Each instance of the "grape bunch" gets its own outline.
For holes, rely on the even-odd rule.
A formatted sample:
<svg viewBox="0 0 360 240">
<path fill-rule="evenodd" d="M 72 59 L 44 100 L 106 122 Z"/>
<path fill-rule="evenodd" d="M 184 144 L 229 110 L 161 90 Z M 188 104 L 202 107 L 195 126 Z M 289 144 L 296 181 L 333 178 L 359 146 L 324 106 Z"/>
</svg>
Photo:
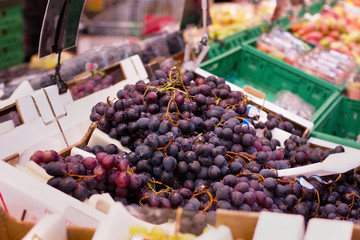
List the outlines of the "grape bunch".
<svg viewBox="0 0 360 240">
<path fill-rule="evenodd" d="M 115 73 L 105 76 L 101 75 L 103 74 L 97 74 L 86 80 L 80 84 L 76 85 L 71 88 L 71 93 L 74 99 L 75 100 L 79 99 L 106 88 L 115 84 L 115 80 L 114 75 Z"/>
<path fill-rule="evenodd" d="M 90 120 L 98 123 L 98 128 L 130 149 L 131 153 L 122 154 L 120 158 L 128 161 L 131 170 L 140 176 L 142 184 L 138 191 L 129 190 L 123 194 L 116 192 L 111 194 L 118 200 L 128 205 L 148 206 L 154 208 L 176 208 L 181 207 L 186 211 L 197 212 L 192 220 L 182 222 L 182 228 L 190 227 L 195 233 L 206 226 L 206 217 L 214 215 L 218 208 L 248 211 L 265 211 L 301 214 L 307 219 L 317 217 L 358 221 L 360 196 L 357 184 L 360 174 L 354 171 L 326 178 L 322 182 L 315 177 L 305 179 L 315 188 L 310 190 L 301 185 L 298 178 L 278 177 L 276 170 L 290 168 L 323 161 L 328 155 L 343 152 L 344 148 L 340 146 L 333 149 L 312 148 L 305 138 L 301 137 L 303 133 L 297 129 L 280 114 L 268 114 L 266 122 L 262 122 L 256 117 L 250 117 L 248 113 L 248 102 L 246 97 L 241 91 L 232 91 L 223 78 L 211 76 L 206 78 L 196 77 L 190 72 L 183 74 L 176 68 L 161 67 L 149 82 L 139 81 L 133 85 L 128 84 L 123 89 L 118 91 L 116 101 L 99 102 L 94 106 L 90 115 Z M 275 126 L 293 134 L 284 143 L 284 148 L 280 147 L 280 142 L 272 137 L 271 131 Z M 111 168 L 105 172 L 111 176 Z M 100 152 L 106 149 L 91 149 Z"/>
<path fill-rule="evenodd" d="M 142 174 L 136 174 L 130 167 L 128 160 L 124 158 L 125 152 L 119 152 L 117 146 L 110 144 L 103 148 L 98 145 L 94 146 L 91 150 L 88 146 L 83 146 L 82 149 L 96 154 L 95 157 L 88 157 L 84 158 L 79 155 L 62 157 L 56 152 L 52 150 L 41 151 L 37 151 L 32 155 L 30 159 L 44 168 L 48 174 L 52 176 L 47 183 L 63 192 L 71 195 L 77 199 L 83 201 L 92 195 L 107 192 L 116 200 L 127 196 L 129 191 L 135 192 L 140 190 L 147 181 L 146 177 Z"/>
</svg>

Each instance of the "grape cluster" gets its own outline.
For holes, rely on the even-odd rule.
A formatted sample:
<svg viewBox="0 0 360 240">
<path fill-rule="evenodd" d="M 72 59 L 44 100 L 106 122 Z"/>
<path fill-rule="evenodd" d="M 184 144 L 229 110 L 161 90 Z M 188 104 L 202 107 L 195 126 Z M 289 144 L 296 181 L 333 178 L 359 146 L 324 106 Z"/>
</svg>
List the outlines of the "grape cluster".
<svg viewBox="0 0 360 240">
<path fill-rule="evenodd" d="M 130 167 L 129 161 L 125 157 L 125 152 L 119 152 L 117 146 L 110 144 L 104 148 L 98 145 L 94 146 L 92 149 L 85 145 L 81 149 L 94 153 L 96 157 L 88 157 L 84 158 L 79 155 L 62 157 L 56 152 L 52 150 L 41 151 L 37 151 L 32 155 L 30 159 L 43 167 L 52 178 L 48 180 L 48 184 L 66 193 L 71 195 L 82 202 L 93 194 L 99 194 L 103 192 L 107 192 L 117 200 L 127 196 L 129 191 L 135 193 L 141 189 L 143 185 L 147 182 L 147 178 L 142 174 L 136 174 Z"/>
<path fill-rule="evenodd" d="M 217 208 L 250 211 L 266 211 L 301 214 L 307 219 L 314 217 L 339 218 L 357 221 L 355 210 L 358 214 L 360 201 L 359 192 L 356 186 L 359 174 L 353 171 L 324 180 L 332 180 L 331 184 L 320 183 L 315 177 L 306 180 L 316 188 L 312 190 L 302 187 L 297 178 L 278 177 L 276 170 L 294 167 L 322 161 L 330 154 L 334 154 L 345 151 L 341 146 L 331 149 L 311 148 L 306 139 L 300 137 L 303 133 L 295 129 L 293 124 L 280 115 L 269 114 L 266 123 L 248 115 L 248 104 L 246 96 L 241 91 L 232 91 L 223 78 L 210 77 L 204 78 L 196 77 L 191 73 L 182 74 L 175 68 L 171 69 L 165 67 L 155 72 L 154 77 L 147 83 L 140 81 L 133 85 L 127 85 L 117 93 L 118 100 L 97 103 L 93 108 L 90 117 L 91 121 L 97 122 L 98 128 L 118 140 L 132 151 L 121 158 L 128 160 L 130 168 L 144 180 L 139 191 L 128 191 L 123 194 L 116 193 L 123 203 L 144 206 L 166 208 L 176 208 L 181 207 L 186 211 L 197 212 L 193 220 L 183 224 L 192 224 L 196 221 L 197 230 L 206 225 L 206 216 L 213 216 Z M 293 134 L 284 142 L 284 148 L 280 148 L 280 142 L 272 137 L 271 132 L 276 127 L 281 128 Z M 264 132 L 262 137 L 257 133 Z M 332 204 L 331 211 L 328 204 Z"/>
<path fill-rule="evenodd" d="M 74 99 L 75 100 L 79 99 L 106 88 L 115 84 L 115 79 L 114 75 L 117 73 L 115 73 L 105 76 L 101 75 L 103 74 L 97 74 L 86 80 L 80 84 L 76 85 L 71 88 L 71 93 Z"/>
</svg>

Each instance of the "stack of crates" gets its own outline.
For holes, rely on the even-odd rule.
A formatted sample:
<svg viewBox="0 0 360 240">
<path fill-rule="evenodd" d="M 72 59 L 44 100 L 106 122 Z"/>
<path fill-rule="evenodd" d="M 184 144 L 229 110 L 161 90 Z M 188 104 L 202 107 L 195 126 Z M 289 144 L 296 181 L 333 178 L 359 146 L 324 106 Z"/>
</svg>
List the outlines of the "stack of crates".
<svg viewBox="0 0 360 240">
<path fill-rule="evenodd" d="M 10 1 L 4 0 L 6 1 L 1 0 L 0 3 L 0 70 L 22 63 L 24 58 L 23 28 L 23 18 L 21 2 L 16 0 Z"/>
</svg>

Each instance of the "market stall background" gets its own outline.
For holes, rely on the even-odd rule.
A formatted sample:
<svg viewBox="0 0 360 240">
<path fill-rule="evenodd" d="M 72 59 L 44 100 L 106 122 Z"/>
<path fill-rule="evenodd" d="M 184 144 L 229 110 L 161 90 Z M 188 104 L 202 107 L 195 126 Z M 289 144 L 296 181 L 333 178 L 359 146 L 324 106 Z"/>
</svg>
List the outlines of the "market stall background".
<svg viewBox="0 0 360 240">
<path fill-rule="evenodd" d="M 358 14 L 355 1 L 313 2 L 291 13 L 286 9 L 273 21 L 274 2 L 210 3 L 207 13 L 209 40 L 207 57 L 194 73 L 180 72 L 188 44 L 199 42 L 203 36 L 201 25 L 201 3 L 196 4 L 200 18 L 193 20 L 194 25 L 180 28 L 182 15 L 191 1 L 88 1 L 82 18 L 79 45 L 62 58 L 61 76 L 70 89 L 61 95 L 51 79 L 57 60 L 54 56 L 39 60 L 33 57 L 30 63 L 19 64 L 31 56 L 22 39 L 27 40 L 26 18 L 41 19 L 39 11 L 22 11 L 21 2 L 1 2 L 0 35 L 0 67 L 9 69 L 0 72 L 1 105 L 1 123 L 0 145 L 5 147 L 0 151 L 2 177 L 1 200 L 5 211 L 18 220 L 36 223 L 30 226 L 22 222 L 11 222 L 11 227 L 26 226 L 20 237 L 53 236 L 56 230 L 66 240 L 79 233 L 84 239 L 111 238 L 125 232 L 122 239 L 138 236 L 155 239 L 174 236 L 181 239 L 231 238 L 260 239 L 276 231 L 277 238 L 313 239 L 322 229 L 336 223 L 323 218 L 345 220 L 337 234 L 328 230 L 327 236 L 354 239 L 358 233 L 359 206 L 358 169 L 347 169 L 340 157 L 357 160 L 360 143 L 358 59 Z M 329 171 L 330 177 L 316 177 L 311 174 L 295 178 L 279 177 L 284 169 L 324 163 L 336 155 L 345 172 Z M 137 217 L 129 216 L 125 219 L 133 219 L 118 229 L 113 224 L 129 212 Z M 191 61 L 199 56 L 199 48 L 192 44 Z M 155 207 L 178 209 L 161 215 Z M 30 199 L 27 205 L 16 199 L 15 195 Z M 89 229 L 66 229 L 65 223 Z M 31 190 L 31 184 L 41 187 L 43 193 Z M 266 214 L 265 211 L 291 213 L 286 215 Z M 244 222 L 240 230 L 232 222 Z M 276 228 L 288 223 L 287 230 Z M 167 223 L 157 227 L 148 223 Z M 119 15 L 120 8 L 130 10 Z M 254 214 L 236 210 L 259 212 Z M 49 212 L 59 213 L 48 217 Z M 266 228 L 271 221 L 271 229 Z"/>
</svg>

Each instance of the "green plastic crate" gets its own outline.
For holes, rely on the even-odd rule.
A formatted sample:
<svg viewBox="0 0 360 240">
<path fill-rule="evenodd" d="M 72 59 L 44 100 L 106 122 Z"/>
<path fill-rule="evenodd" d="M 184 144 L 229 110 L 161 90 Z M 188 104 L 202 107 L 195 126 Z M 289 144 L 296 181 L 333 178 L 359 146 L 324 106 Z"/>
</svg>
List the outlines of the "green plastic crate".
<svg viewBox="0 0 360 240">
<path fill-rule="evenodd" d="M 281 28 L 282 29 L 289 29 L 290 27 L 290 14 L 287 15 L 283 17 L 278 19 L 279 20 L 274 21 L 274 24 L 272 25 L 277 26 L 279 25 Z"/>
<path fill-rule="evenodd" d="M 310 121 L 315 122 L 321 116 L 323 111 L 339 96 L 342 89 L 335 86 L 325 81 L 310 75 L 279 60 L 272 57 L 248 45 L 245 45 L 235 48 L 220 56 L 202 63 L 199 67 L 215 75 L 223 77 L 230 82 L 241 87 L 248 85 L 266 93 L 266 100 L 274 103 L 277 92 L 281 90 L 288 90 L 298 95 L 307 102 L 314 106 L 316 110 Z"/>
<path fill-rule="evenodd" d="M 226 38 L 222 40 L 222 43 L 216 42 L 211 43 L 210 46 L 208 53 L 208 57 L 211 59 L 220 55 L 236 47 L 240 46 L 243 42 L 250 41 L 256 39 L 269 28 L 269 23 L 265 22 L 261 24 L 256 26 L 242 31 L 227 37 Z"/>
<path fill-rule="evenodd" d="M 22 39 L 21 39 L 17 41 L 8 42 L 5 44 L 0 44 L 0 69 L 5 69 L 12 66 L 22 63 L 24 60 L 24 54 L 25 56 L 24 49 L 24 45 Z"/>
<path fill-rule="evenodd" d="M 308 12 L 312 15 L 313 15 L 320 12 L 325 4 L 325 1 L 323 0 L 324 1 L 319 1 L 312 4 L 308 7 L 307 12 Z"/>
<path fill-rule="evenodd" d="M 312 133 L 310 134 L 314 137 L 333 142 L 343 145 L 355 148 L 360 149 L 360 143 L 356 143 L 357 136 L 360 134 L 360 101 L 353 100 L 343 96 L 336 99 L 325 111 L 320 117 L 318 121 L 315 125 Z"/>
<path fill-rule="evenodd" d="M 0 10 L 0 26 L 8 26 L 15 25 L 21 23 L 23 18 L 21 6 L 12 6 L 14 7 L 2 8 Z"/>
<path fill-rule="evenodd" d="M 0 58 L 0 70 L 3 70 L 16 65 L 23 63 L 24 59 L 24 52 L 23 51 L 19 51 L 15 52 L 11 53 L 12 54 L 3 58 Z"/>
<path fill-rule="evenodd" d="M 320 0 L 322 1 L 318 1 L 311 4 L 305 9 L 301 9 L 300 14 L 299 12 L 299 17 L 301 17 L 306 13 L 311 13 L 309 14 L 313 15 L 322 11 L 322 9 L 325 4 L 325 0 Z M 331 4 L 334 4 L 335 5 L 337 1 L 333 1 L 330 5 L 330 6 L 334 6 Z"/>
<path fill-rule="evenodd" d="M 22 24 L 17 24 L 10 27 L 8 27 L 4 25 L 0 25 L 0 48 L 5 45 L 11 42 L 22 41 L 23 39 L 23 29 Z"/>
</svg>

